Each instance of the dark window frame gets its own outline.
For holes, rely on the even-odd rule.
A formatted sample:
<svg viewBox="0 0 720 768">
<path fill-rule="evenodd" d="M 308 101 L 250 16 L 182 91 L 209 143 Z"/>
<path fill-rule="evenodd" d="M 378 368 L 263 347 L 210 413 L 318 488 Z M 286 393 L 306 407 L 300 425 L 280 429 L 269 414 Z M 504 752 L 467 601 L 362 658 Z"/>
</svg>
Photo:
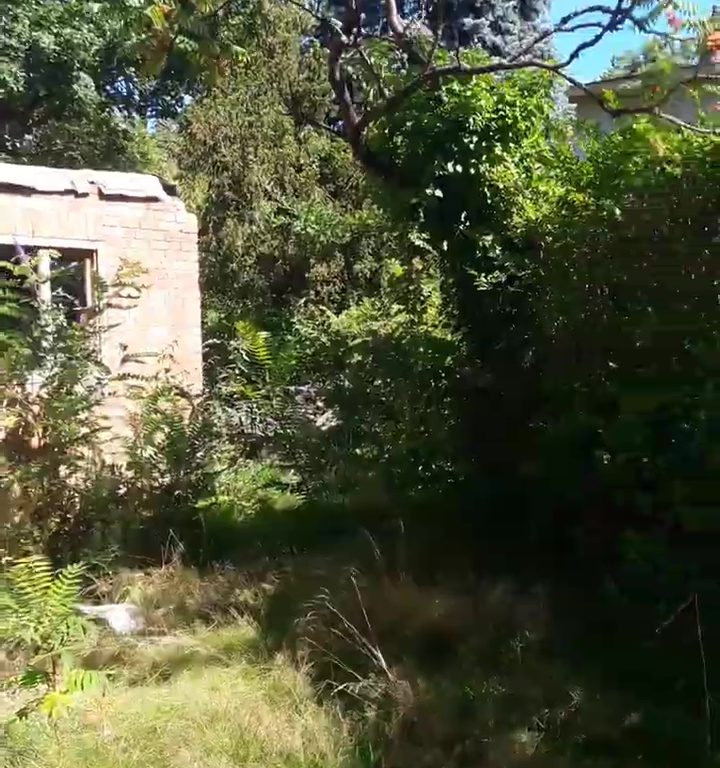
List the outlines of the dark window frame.
<svg viewBox="0 0 720 768">
<path fill-rule="evenodd" d="M 6 238 L 0 239 L 0 262 L 9 261 L 19 263 L 17 249 L 18 245 L 26 255 L 35 261 L 35 268 L 41 279 L 37 286 L 37 297 L 41 302 L 61 303 L 64 296 L 76 302 L 66 302 L 66 315 L 71 322 L 85 323 L 90 320 L 97 305 L 96 293 L 97 283 L 97 259 L 98 249 L 95 243 L 81 241 L 77 243 L 59 240 L 45 239 L 38 241 L 33 238 L 13 238 L 13 244 L 8 243 Z M 69 283 L 70 292 L 60 293 L 61 289 L 53 286 L 53 274 L 65 269 L 64 264 L 79 266 L 80 273 L 74 284 Z M 67 273 L 55 281 L 56 285 L 62 286 Z"/>
</svg>

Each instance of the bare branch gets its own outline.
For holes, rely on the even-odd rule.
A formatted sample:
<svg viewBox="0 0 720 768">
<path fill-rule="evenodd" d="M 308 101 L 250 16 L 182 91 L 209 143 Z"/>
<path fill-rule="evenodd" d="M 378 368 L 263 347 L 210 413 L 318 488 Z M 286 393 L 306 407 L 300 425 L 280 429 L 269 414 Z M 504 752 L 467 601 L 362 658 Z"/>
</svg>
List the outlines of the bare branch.
<svg viewBox="0 0 720 768">
<path fill-rule="evenodd" d="M 359 118 L 353 104 L 345 75 L 341 63 L 342 55 L 345 48 L 345 42 L 338 36 L 330 44 L 328 59 L 328 79 L 336 99 L 347 137 L 354 151 L 357 151 L 357 146 L 361 137 L 358 130 Z"/>
<path fill-rule="evenodd" d="M 702 135 L 716 136 L 720 136 L 720 132 L 718 130 L 710 128 L 705 128 L 687 122 L 668 113 L 657 110 L 649 113 L 654 115 L 658 118 L 668 123 L 684 130 Z M 632 112 L 628 110 L 627 114 L 632 114 Z"/>
<path fill-rule="evenodd" d="M 439 0 L 438 5 L 438 19 L 435 28 L 432 46 L 427 58 L 427 62 L 424 69 L 425 72 L 429 71 L 434 61 L 437 50 L 440 42 L 442 30 L 444 23 L 444 13 L 443 13 L 445 4 L 444 0 Z"/>
<path fill-rule="evenodd" d="M 332 126 L 320 121 L 310 118 L 304 118 L 303 123 L 327 133 L 334 139 L 342 139 L 341 134 Z"/>
<path fill-rule="evenodd" d="M 595 47 L 608 33 L 619 30 L 630 17 L 630 10 L 622 11 L 623 0 L 618 0 L 615 9 L 611 10 L 609 18 L 600 30 L 588 40 L 579 44 L 559 67 L 563 68 L 567 67 L 577 59 L 583 51 Z"/>
<path fill-rule="evenodd" d="M 407 34 L 408 27 L 398 12 L 396 0 L 384 0 L 387 20 L 390 33 L 390 39 L 393 44 L 406 55 L 410 64 L 423 67 L 427 65 L 427 59 L 413 41 Z"/>
<path fill-rule="evenodd" d="M 398 43 L 402 42 L 405 30 L 405 25 L 398 12 L 396 0 L 385 0 L 385 7 L 388 25 L 391 33 Z"/>
<path fill-rule="evenodd" d="M 585 28 L 597 28 L 603 31 L 604 36 L 608 22 L 604 24 L 598 21 L 594 22 L 585 22 L 589 27 L 578 25 L 568 29 L 569 23 L 591 14 L 598 14 L 610 16 L 610 22 L 616 16 L 618 5 L 614 9 L 606 5 L 593 5 L 582 9 L 574 11 L 564 16 L 553 26 L 543 31 L 517 53 L 508 60 L 512 62 L 520 59 L 529 54 L 541 43 L 559 33 Z M 619 0 L 619 6 L 623 0 Z"/>
<path fill-rule="evenodd" d="M 517 62 L 492 62 L 487 64 L 470 67 L 461 63 L 436 67 L 419 75 L 389 97 L 382 103 L 366 111 L 360 119 L 357 128 L 362 132 L 383 116 L 394 111 L 405 101 L 425 86 L 438 82 L 446 78 L 468 78 L 483 75 L 534 68 L 555 72 L 556 68 L 552 65 L 538 60 Z"/>
<path fill-rule="evenodd" d="M 360 35 L 361 19 L 356 0 L 346 0 L 346 12 L 342 24 L 342 31 L 331 28 L 331 38 L 328 44 L 328 79 L 336 99 L 345 130 L 345 134 L 355 154 L 359 156 L 362 152 L 362 135 L 357 129 L 359 119 L 352 100 L 347 77 L 342 66 L 342 59 L 343 55 L 350 45 L 350 38 L 355 34 Z"/>
<path fill-rule="evenodd" d="M 640 16 L 641 0 L 614 0 L 609 3 L 595 3 L 573 11 L 560 18 L 557 23 L 536 36 L 511 57 L 470 67 L 463 60 L 458 42 L 454 62 L 436 65 L 435 56 L 440 45 L 445 25 L 442 16 L 435 20 L 433 33 L 426 32 L 428 47 L 423 52 L 398 11 L 397 0 L 383 0 L 388 32 L 372 36 L 378 39 L 386 39 L 406 55 L 414 76 L 392 93 L 387 93 L 383 81 L 363 45 L 368 36 L 362 33 L 359 0 L 346 0 L 344 19 L 331 25 L 330 39 L 326 44 L 328 51 L 328 75 L 343 125 L 343 134 L 355 155 L 368 167 L 374 165 L 384 176 L 389 169 L 377 158 L 373 158 L 366 145 L 365 134 L 370 126 L 400 108 L 405 101 L 424 88 L 432 88 L 449 79 L 468 78 L 531 69 L 547 72 L 561 79 L 594 101 L 600 108 L 613 117 L 635 114 L 652 115 L 673 125 L 700 133 L 716 135 L 717 131 L 692 125 L 663 111 L 663 106 L 677 89 L 699 80 L 699 68 L 695 69 L 687 79 L 681 79 L 652 103 L 629 107 L 611 107 L 597 90 L 585 85 L 566 71 L 582 54 L 598 45 L 605 37 L 629 25 L 665 40 L 677 40 L 677 36 L 653 28 L 651 15 Z M 376 103 L 366 105 L 360 112 L 353 100 L 346 64 L 356 55 L 375 84 L 380 98 Z M 555 36 L 580 31 L 593 32 L 560 61 L 548 62 L 533 54 L 541 43 Z M 311 12 L 300 0 L 286 0 L 292 4 Z M 337 134 L 331 127 L 321 124 L 321 128 Z M 443 0 L 438 1 L 441 10 Z"/>
</svg>

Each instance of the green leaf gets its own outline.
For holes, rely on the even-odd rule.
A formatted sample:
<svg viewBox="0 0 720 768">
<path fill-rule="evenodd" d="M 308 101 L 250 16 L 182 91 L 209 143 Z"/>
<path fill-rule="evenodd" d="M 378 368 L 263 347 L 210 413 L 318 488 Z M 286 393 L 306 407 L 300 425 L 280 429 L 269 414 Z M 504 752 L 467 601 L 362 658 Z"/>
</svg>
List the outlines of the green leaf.
<svg viewBox="0 0 720 768">
<path fill-rule="evenodd" d="M 162 29 L 167 27 L 167 23 L 164 6 L 159 4 L 155 4 L 146 9 L 145 13 L 150 19 L 155 29 Z"/>
<path fill-rule="evenodd" d="M 86 692 L 104 689 L 108 681 L 107 673 L 96 670 L 90 670 L 75 668 L 66 671 L 63 680 L 63 690 L 70 695 Z"/>
<path fill-rule="evenodd" d="M 48 685 L 51 681 L 47 671 L 29 668 L 22 672 L 19 676 L 13 679 L 13 684 L 24 690 L 31 689 L 44 685 Z"/>
<path fill-rule="evenodd" d="M 66 712 L 72 701 L 72 696 L 67 693 L 59 691 L 50 691 L 41 699 L 37 707 L 38 711 L 50 719 L 55 720 L 59 718 Z"/>
</svg>

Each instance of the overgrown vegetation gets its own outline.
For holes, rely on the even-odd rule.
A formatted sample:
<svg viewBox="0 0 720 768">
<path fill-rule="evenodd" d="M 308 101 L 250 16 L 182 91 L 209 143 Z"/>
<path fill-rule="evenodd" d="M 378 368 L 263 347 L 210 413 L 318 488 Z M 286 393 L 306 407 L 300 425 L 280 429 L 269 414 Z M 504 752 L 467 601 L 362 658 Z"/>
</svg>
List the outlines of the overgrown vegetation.
<svg viewBox="0 0 720 768">
<path fill-rule="evenodd" d="M 166 372 L 150 379 L 111 376 L 100 360 L 92 323 L 71 324 L 53 300 L 40 300 L 36 264 L 1 262 L 2 556 L 45 555 L 9 568 L 7 681 L 8 713 L 17 709 L 17 668 L 27 668 L 45 695 L 74 696 L 71 712 L 51 726 L 37 713 L 4 729 L 9 765 L 350 766 L 710 766 L 718 761 L 717 461 L 719 144 L 712 131 L 677 131 L 655 114 L 681 84 L 671 39 L 647 74 L 647 104 L 609 136 L 599 136 L 558 109 L 561 66 L 552 63 L 546 37 L 515 67 L 516 34 L 494 35 L 491 50 L 448 50 L 447 28 L 430 14 L 427 30 L 386 21 L 392 41 L 351 25 L 342 32 L 294 5 L 197 2 L 179 3 L 31 3 L 0 12 L 13 54 L 0 67 L 6 158 L 145 169 L 170 177 L 199 217 L 207 392 L 194 402 Z M 71 633 L 79 589 L 88 600 L 133 602 L 146 614 L 146 635 L 118 640 L 105 631 Z M 654 25 L 665 11 L 672 30 L 693 32 L 692 48 L 704 50 L 710 29 L 672 4 L 622 1 L 605 33 L 623 23 Z M 100 407 L 109 390 L 132 391 L 121 462 L 102 447 L 109 430 Z M 106 676 L 112 681 L 104 697 L 81 689 Z M 64 685 L 63 664 L 77 672 L 74 686 Z M 527 30 L 540 29 L 532 2 Z M 75 139 L 93 125 L 90 145 Z"/>
<path fill-rule="evenodd" d="M 11 678 L 9 684 L 30 695 L 15 715 L 19 718 L 26 718 L 35 710 L 52 719 L 56 719 L 64 713 L 76 694 L 101 686 L 105 679 L 103 673 L 85 669 L 77 664 L 73 652 L 84 644 L 88 628 L 87 624 L 76 612 L 84 566 L 72 563 L 54 574 L 50 562 L 44 556 L 32 556 L 18 560 L 10 565 L 0 588 L 0 635 L 5 651 L 19 659 L 23 668 L 16 678 Z"/>
<path fill-rule="evenodd" d="M 335 712 L 317 705 L 308 678 L 284 660 L 264 657 L 251 650 L 256 636 L 251 626 L 185 636 L 151 647 L 116 647 L 114 657 L 109 657 L 107 644 L 94 651 L 94 658 L 113 658 L 119 676 L 105 695 L 90 694 L 52 727 L 33 720 L 14 722 L 7 728 L 4 766 L 132 766 L 197 765 L 217 766 L 250 764 L 279 766 L 336 768 L 353 765 L 352 752 L 346 729 Z"/>
</svg>

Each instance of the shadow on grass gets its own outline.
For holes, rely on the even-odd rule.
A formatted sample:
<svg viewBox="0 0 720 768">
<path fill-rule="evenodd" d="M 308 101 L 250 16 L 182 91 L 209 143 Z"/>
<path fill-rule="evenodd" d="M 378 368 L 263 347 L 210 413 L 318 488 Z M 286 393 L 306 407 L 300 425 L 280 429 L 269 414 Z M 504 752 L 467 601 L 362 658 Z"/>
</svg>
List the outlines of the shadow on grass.
<svg viewBox="0 0 720 768">
<path fill-rule="evenodd" d="M 676 599 L 692 582 L 677 580 L 665 590 L 657 580 L 635 586 L 625 573 L 610 582 L 599 581 L 594 572 L 558 572 L 529 565 L 506 560 L 504 571 L 490 556 L 486 573 L 477 567 L 477 550 L 449 566 L 436 552 L 423 559 L 432 542 L 412 540 L 412 526 L 405 526 L 405 540 L 391 552 L 378 533 L 339 538 L 331 555 L 317 551 L 287 558 L 259 619 L 269 647 L 285 647 L 301 661 L 309 660 L 316 680 L 356 724 L 365 763 L 390 768 L 418 766 L 551 766 L 555 768 L 611 768 L 706 766 L 719 765 L 717 724 L 713 704 L 718 692 L 712 670 L 720 670 L 720 611 L 708 589 L 704 593 L 705 664 L 710 673 L 705 680 L 698 646 L 697 623 L 691 611 L 682 611 L 660 634 L 656 630 L 681 602 Z M 448 531 L 437 540 L 443 548 L 452 535 Z"/>
<path fill-rule="evenodd" d="M 116 681 L 131 686 L 167 682 L 181 673 L 194 669 L 227 667 L 239 664 L 259 664 L 268 659 L 266 646 L 256 629 L 248 624 L 243 623 L 225 627 L 151 638 L 129 639 L 107 638 L 82 657 L 83 668 L 110 670 Z"/>
<path fill-rule="evenodd" d="M 668 768 L 717 765 L 715 702 L 720 661 L 720 606 L 714 542 L 705 541 L 703 566 L 690 574 L 682 567 L 656 572 L 645 565 L 634 572 L 616 558 L 603 562 L 567 558 L 567 543 L 528 534 L 527 517 L 521 509 L 504 515 L 486 514 L 493 500 L 480 497 L 460 504 L 451 499 L 389 509 L 354 508 L 351 504 L 306 504 L 289 511 L 271 510 L 244 521 L 206 520 L 195 548 L 199 560 L 232 562 L 250 586 L 251 599 L 234 605 L 257 621 L 263 649 L 287 651 L 310 669 L 322 693 L 338 703 L 353 724 L 362 765 L 403 768 L 425 765 L 554 768 Z M 706 672 L 702 669 L 695 616 L 684 610 L 659 634 L 655 631 L 695 589 L 701 596 Z M 204 660 L 184 652 L 151 665 L 155 674 L 167 676 Z M 697 562 L 700 549 L 689 543 L 682 562 Z"/>
</svg>

